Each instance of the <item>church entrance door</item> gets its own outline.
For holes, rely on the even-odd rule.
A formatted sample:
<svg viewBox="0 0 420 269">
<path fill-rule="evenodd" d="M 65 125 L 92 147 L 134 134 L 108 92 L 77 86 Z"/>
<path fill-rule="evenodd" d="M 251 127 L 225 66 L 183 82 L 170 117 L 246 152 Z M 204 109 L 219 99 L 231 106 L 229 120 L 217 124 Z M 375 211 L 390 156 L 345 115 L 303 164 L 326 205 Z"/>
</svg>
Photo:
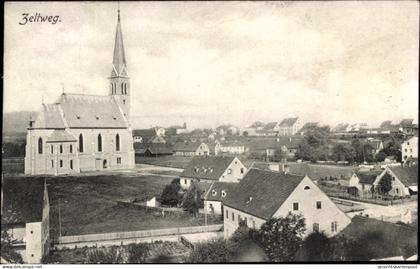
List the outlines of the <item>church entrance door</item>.
<svg viewBox="0 0 420 269">
<path fill-rule="evenodd" d="M 98 158 L 96 159 L 95 160 L 95 169 L 97 170 L 101 170 L 102 166 L 102 159 Z"/>
<path fill-rule="evenodd" d="M 106 169 L 107 167 L 107 160 L 105 160 L 107 159 L 103 160 L 103 168 Z"/>
</svg>

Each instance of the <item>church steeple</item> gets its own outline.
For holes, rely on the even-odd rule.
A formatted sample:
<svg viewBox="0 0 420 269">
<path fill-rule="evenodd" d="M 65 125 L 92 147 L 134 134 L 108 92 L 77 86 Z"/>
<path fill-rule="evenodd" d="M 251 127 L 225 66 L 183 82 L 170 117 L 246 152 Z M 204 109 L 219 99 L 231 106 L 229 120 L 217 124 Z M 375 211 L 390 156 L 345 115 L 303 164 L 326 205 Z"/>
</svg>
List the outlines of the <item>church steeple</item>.
<svg viewBox="0 0 420 269">
<path fill-rule="evenodd" d="M 128 74 L 126 59 L 125 54 L 121 24 L 120 10 L 118 7 L 118 17 L 116 31 L 115 36 L 115 40 L 111 74 L 110 79 L 110 95 L 114 97 L 123 111 L 127 119 L 129 118 L 130 110 L 130 80 Z"/>
<path fill-rule="evenodd" d="M 118 20 L 116 30 L 115 41 L 113 59 L 113 64 L 112 68 L 111 77 L 124 76 L 128 76 L 126 63 L 125 52 L 123 43 L 123 39 L 121 27 L 120 11 L 118 8 Z"/>
</svg>

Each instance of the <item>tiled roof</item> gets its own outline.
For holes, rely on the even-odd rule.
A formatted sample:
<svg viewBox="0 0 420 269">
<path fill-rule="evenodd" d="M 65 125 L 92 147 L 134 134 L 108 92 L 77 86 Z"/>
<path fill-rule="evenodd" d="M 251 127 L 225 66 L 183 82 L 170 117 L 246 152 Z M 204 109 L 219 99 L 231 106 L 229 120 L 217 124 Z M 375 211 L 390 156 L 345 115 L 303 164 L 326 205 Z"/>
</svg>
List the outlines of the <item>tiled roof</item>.
<svg viewBox="0 0 420 269">
<path fill-rule="evenodd" d="M 378 171 L 360 172 L 360 171 L 356 173 L 357 177 L 359 178 L 359 182 L 363 184 L 373 184 L 379 174 L 381 174 L 382 171 Z"/>
<path fill-rule="evenodd" d="M 264 130 L 272 130 L 277 124 L 277 122 L 271 122 L 267 123 L 264 127 Z"/>
<path fill-rule="evenodd" d="M 134 149 L 137 154 L 144 154 L 148 149 L 151 154 L 172 154 L 173 152 L 172 148 L 169 144 L 163 143 L 134 143 Z"/>
<path fill-rule="evenodd" d="M 205 179 L 215 180 L 219 180 L 228 167 L 233 161 L 236 157 L 222 156 L 195 156 L 190 162 L 180 175 L 180 177 L 192 178 Z"/>
<path fill-rule="evenodd" d="M 48 105 L 43 105 L 41 110 L 38 114 L 33 126 L 33 128 L 46 128 L 63 129 L 65 128 L 65 124 L 63 118 L 61 114 L 60 108 L 58 104 L 46 104 Z"/>
<path fill-rule="evenodd" d="M 54 130 L 53 132 L 48 138 L 46 142 L 48 143 L 55 142 L 70 142 L 77 141 L 77 139 L 71 134 L 68 131 L 64 130 Z"/>
<path fill-rule="evenodd" d="M 132 131 L 133 136 L 150 137 L 154 137 L 152 136 L 156 135 L 156 131 L 153 129 L 136 129 Z"/>
<path fill-rule="evenodd" d="M 404 119 L 400 122 L 400 126 L 411 126 L 414 120 L 412 119 Z"/>
<path fill-rule="evenodd" d="M 231 195 L 228 195 L 224 203 L 225 205 L 247 213 L 263 219 L 269 219 L 280 207 L 295 189 L 305 176 L 285 175 L 282 173 L 255 169 L 251 169 L 236 187 L 232 191 Z"/>
<path fill-rule="evenodd" d="M 311 179 L 316 180 L 320 180 L 325 178 L 329 178 L 331 177 L 339 179 L 349 179 L 353 173 L 353 168 L 349 167 L 338 166 L 320 165 L 304 163 L 288 163 L 289 169 L 290 174 L 303 175 L 308 175 Z"/>
<path fill-rule="evenodd" d="M 242 141 L 246 147 L 247 147 L 252 151 L 258 150 L 275 149 L 279 149 L 283 146 L 285 146 L 289 149 L 296 149 L 301 142 L 303 138 L 294 136 L 294 137 L 279 136 L 277 137 L 244 137 Z"/>
<path fill-rule="evenodd" d="M 214 201 L 223 201 L 230 195 L 233 190 L 238 184 L 238 183 L 229 182 L 225 182 L 215 181 L 217 182 L 213 182 L 211 186 L 205 196 L 205 200 Z M 224 192 L 224 196 L 222 196 L 222 191 Z"/>
<path fill-rule="evenodd" d="M 202 143 L 203 142 L 198 141 L 196 142 L 192 142 L 186 141 L 188 142 L 176 142 L 173 147 L 173 150 L 176 152 L 195 152 Z"/>
<path fill-rule="evenodd" d="M 418 165 L 414 165 L 410 166 L 391 166 L 393 167 L 388 166 L 388 167 L 397 177 L 405 186 L 409 186 L 418 185 Z"/>
<path fill-rule="evenodd" d="M 67 94 L 62 94 L 59 103 L 66 121 L 70 127 L 79 127 L 88 128 L 92 127 L 99 128 L 126 128 L 128 127 L 120 108 L 112 96 L 97 96 L 89 95 Z"/>
<path fill-rule="evenodd" d="M 23 178 L 19 179 L 5 178 L 2 185 L 3 197 L 3 205 L 2 224 L 4 224 L 38 222 L 42 220 L 42 214 L 44 194 L 44 180 L 40 178 Z"/>
<path fill-rule="evenodd" d="M 283 119 L 281 123 L 278 125 L 281 127 L 290 127 L 294 125 L 298 119 L 297 117 L 293 118 L 287 118 Z"/>
</svg>

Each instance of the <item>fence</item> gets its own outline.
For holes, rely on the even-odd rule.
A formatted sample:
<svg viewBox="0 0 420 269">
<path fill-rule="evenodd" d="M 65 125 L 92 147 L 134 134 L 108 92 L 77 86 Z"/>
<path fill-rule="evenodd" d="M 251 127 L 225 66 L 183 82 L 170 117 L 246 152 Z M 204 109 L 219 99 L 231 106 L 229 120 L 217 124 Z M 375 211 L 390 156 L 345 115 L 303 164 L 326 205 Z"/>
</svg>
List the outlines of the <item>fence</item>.
<svg viewBox="0 0 420 269">
<path fill-rule="evenodd" d="M 387 206 L 392 205 L 390 206 L 395 205 L 402 204 L 413 201 L 417 201 L 418 197 L 418 195 L 413 195 L 410 197 L 400 197 L 396 198 L 384 197 L 378 195 L 376 199 L 374 198 L 367 198 L 357 197 L 353 195 L 347 193 L 337 192 L 331 192 L 327 191 L 326 194 L 331 197 L 334 198 L 338 198 L 356 201 L 375 204 Z"/>
<path fill-rule="evenodd" d="M 216 224 L 218 225 L 199 226 L 195 226 L 174 228 L 162 229 L 150 230 L 146 230 L 127 232 L 106 233 L 102 234 L 93 234 L 70 236 L 65 236 L 59 237 L 58 243 L 62 244 L 66 244 L 82 242 L 106 241 L 111 240 L 117 240 L 137 238 L 142 238 L 163 236 L 195 233 L 210 232 L 220 231 L 223 227 L 223 224 Z"/>
</svg>

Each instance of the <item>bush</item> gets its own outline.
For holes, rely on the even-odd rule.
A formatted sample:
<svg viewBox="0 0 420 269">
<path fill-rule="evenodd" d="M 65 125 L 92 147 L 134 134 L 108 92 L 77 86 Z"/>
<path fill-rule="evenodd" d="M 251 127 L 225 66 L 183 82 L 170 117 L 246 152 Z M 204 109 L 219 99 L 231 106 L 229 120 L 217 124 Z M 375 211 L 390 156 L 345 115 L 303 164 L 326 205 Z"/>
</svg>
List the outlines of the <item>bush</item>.
<svg viewBox="0 0 420 269">
<path fill-rule="evenodd" d="M 128 247 L 128 263 L 144 263 L 147 257 L 148 257 L 149 249 L 149 245 L 140 243 L 141 244 L 130 244 Z"/>
<path fill-rule="evenodd" d="M 163 190 L 159 200 L 160 200 L 161 204 L 164 205 L 173 206 L 177 206 L 181 201 L 181 196 L 179 193 L 181 188 L 180 185 L 180 179 L 176 177 L 169 185 L 165 186 L 164 190 Z"/>
<path fill-rule="evenodd" d="M 89 253 L 88 251 L 88 255 L 87 259 L 88 263 L 97 264 L 116 264 L 123 263 L 124 259 L 120 248 L 118 247 L 111 247 L 107 248 L 104 247 L 100 248 L 92 249 Z"/>
<path fill-rule="evenodd" d="M 230 261 L 232 256 L 233 256 L 234 252 L 231 248 L 230 249 L 226 240 L 219 238 L 221 239 L 212 240 L 208 242 L 196 244 L 193 251 L 192 250 L 190 254 L 187 259 L 187 263 L 226 263 Z"/>
</svg>

